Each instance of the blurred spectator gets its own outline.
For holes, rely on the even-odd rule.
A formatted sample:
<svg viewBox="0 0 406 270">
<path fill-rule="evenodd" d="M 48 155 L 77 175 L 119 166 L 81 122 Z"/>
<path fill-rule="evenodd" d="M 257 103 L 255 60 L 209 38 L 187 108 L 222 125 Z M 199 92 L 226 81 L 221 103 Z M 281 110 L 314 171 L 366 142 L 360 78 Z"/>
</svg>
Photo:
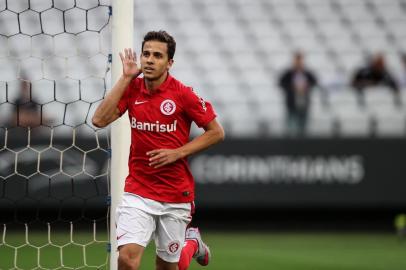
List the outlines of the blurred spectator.
<svg viewBox="0 0 406 270">
<path fill-rule="evenodd" d="M 310 97 L 311 91 L 317 84 L 317 79 L 314 74 L 305 67 L 303 54 L 300 52 L 295 52 L 293 59 L 293 66 L 282 73 L 278 83 L 284 92 L 287 112 L 287 129 L 288 135 L 299 136 L 305 135 L 309 108 L 310 104 Z"/>
<path fill-rule="evenodd" d="M 397 95 L 399 91 L 399 87 L 394 78 L 389 72 L 386 66 L 384 57 L 380 52 L 372 57 L 367 66 L 361 68 L 356 71 L 351 83 L 353 87 L 357 90 L 361 97 L 360 101 L 363 102 L 363 98 L 364 90 L 369 87 L 378 86 L 384 86 L 388 87 Z M 397 99 L 394 100 L 397 101 Z"/>
<path fill-rule="evenodd" d="M 39 106 L 32 100 L 31 95 L 31 85 L 29 81 L 21 80 L 20 92 L 16 100 L 13 103 L 17 106 L 10 121 L 10 125 L 14 126 L 16 122 L 17 126 L 25 127 L 33 127 L 37 126 L 41 124 L 41 114 Z"/>
</svg>

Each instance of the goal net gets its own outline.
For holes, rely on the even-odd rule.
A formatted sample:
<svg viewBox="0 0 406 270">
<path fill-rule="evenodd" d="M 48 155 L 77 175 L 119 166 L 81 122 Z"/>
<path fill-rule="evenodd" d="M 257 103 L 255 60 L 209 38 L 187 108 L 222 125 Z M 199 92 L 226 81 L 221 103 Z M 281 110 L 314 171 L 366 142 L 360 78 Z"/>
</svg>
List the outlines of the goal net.
<svg viewBox="0 0 406 270">
<path fill-rule="evenodd" d="M 0 0 L 0 269 L 109 269 L 110 243 L 109 237 L 110 193 L 109 181 L 110 151 L 109 130 L 97 129 L 90 123 L 93 112 L 110 87 L 111 41 L 111 3 L 107 0 Z"/>
</svg>

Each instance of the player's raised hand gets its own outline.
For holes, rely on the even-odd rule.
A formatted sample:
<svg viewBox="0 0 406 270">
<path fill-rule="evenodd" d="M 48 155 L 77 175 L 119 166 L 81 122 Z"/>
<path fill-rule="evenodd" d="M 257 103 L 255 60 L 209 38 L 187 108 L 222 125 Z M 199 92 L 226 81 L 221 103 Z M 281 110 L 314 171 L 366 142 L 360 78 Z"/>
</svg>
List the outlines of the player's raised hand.
<svg viewBox="0 0 406 270">
<path fill-rule="evenodd" d="M 124 53 L 120 52 L 119 54 L 122 62 L 123 68 L 123 76 L 130 77 L 136 77 L 141 73 L 141 69 L 137 66 L 137 60 L 136 53 L 130 48 L 126 48 L 125 50 L 124 48 Z"/>
<path fill-rule="evenodd" d="M 181 154 L 175 149 L 158 149 L 147 152 L 147 154 L 150 158 L 149 159 L 149 165 L 155 168 L 158 168 L 172 163 L 176 161 L 181 158 Z"/>
</svg>

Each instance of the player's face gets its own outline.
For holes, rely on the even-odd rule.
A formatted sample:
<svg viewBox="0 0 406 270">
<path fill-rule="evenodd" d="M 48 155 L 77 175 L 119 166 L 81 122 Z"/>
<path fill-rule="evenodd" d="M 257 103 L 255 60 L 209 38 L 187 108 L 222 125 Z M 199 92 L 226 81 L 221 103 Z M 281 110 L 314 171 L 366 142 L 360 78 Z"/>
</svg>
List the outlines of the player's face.
<svg viewBox="0 0 406 270">
<path fill-rule="evenodd" d="M 155 41 L 146 41 L 144 45 L 141 57 L 141 68 L 145 79 L 150 80 L 158 80 L 165 76 L 173 63 L 173 59 L 168 59 L 167 44 L 163 42 Z"/>
</svg>

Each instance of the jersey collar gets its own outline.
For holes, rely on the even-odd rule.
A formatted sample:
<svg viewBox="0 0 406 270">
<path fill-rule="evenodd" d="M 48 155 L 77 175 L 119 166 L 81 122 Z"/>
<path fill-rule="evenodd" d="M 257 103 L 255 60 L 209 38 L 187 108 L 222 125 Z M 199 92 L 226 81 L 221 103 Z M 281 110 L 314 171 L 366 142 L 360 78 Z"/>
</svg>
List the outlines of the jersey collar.
<svg viewBox="0 0 406 270">
<path fill-rule="evenodd" d="M 160 84 L 156 90 L 156 92 L 161 92 L 166 91 L 169 85 L 173 78 L 168 71 L 168 74 L 166 79 L 161 85 Z M 148 90 L 145 86 L 145 82 L 143 78 L 141 85 L 141 91 L 147 94 L 150 94 Z"/>
</svg>

